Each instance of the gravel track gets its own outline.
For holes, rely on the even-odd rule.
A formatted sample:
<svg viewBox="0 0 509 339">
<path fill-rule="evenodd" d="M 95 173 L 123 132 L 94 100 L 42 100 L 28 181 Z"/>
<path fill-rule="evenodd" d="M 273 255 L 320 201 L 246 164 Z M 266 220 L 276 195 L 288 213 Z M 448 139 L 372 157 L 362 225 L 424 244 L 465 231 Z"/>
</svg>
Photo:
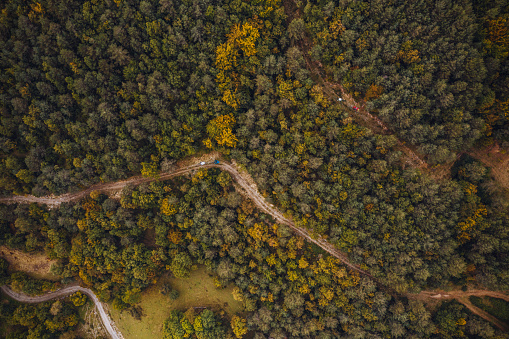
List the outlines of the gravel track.
<svg viewBox="0 0 509 339">
<path fill-rule="evenodd" d="M 25 303 L 38 303 L 48 301 L 53 299 L 62 298 L 79 291 L 88 296 L 92 300 L 99 312 L 102 321 L 107 331 L 113 339 L 125 339 L 122 335 L 114 326 L 112 321 L 106 312 L 102 304 L 92 290 L 75 285 L 73 286 L 69 286 L 56 291 L 37 296 L 31 296 L 11 290 L 8 286 L 1 286 L 0 289 L 9 297 L 17 301 Z"/>
</svg>

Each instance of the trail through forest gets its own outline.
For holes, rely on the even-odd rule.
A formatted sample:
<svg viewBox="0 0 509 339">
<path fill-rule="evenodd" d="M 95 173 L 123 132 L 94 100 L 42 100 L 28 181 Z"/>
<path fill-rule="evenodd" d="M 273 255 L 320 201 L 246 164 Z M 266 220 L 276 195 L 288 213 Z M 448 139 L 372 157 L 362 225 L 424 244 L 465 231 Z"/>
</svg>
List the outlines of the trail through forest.
<svg viewBox="0 0 509 339">
<path fill-rule="evenodd" d="M 107 331 L 113 339 L 125 339 L 122 335 L 115 327 L 113 322 L 106 312 L 102 304 L 92 290 L 74 285 L 76 286 L 70 286 L 42 295 L 32 297 L 12 290 L 6 286 L 1 286 L 0 289 L 9 297 L 17 301 L 25 303 L 39 303 L 58 298 L 62 298 L 79 291 L 88 296 L 93 302 L 97 308 L 103 323 Z"/>
<path fill-rule="evenodd" d="M 416 299 L 425 302 L 432 300 L 432 299 L 439 300 L 455 299 L 469 309 L 473 313 L 492 323 L 503 331 L 509 331 L 509 326 L 505 323 L 485 311 L 474 305 L 470 302 L 469 297 L 472 296 L 482 297 L 487 296 L 501 299 L 509 302 L 509 295 L 501 292 L 475 289 L 476 290 L 464 291 L 459 290 L 444 292 L 446 291 L 423 291 L 417 294 L 407 294 L 406 296 L 410 299 Z"/>
<path fill-rule="evenodd" d="M 85 197 L 94 191 L 98 191 L 110 194 L 120 191 L 127 185 L 137 185 L 155 180 L 165 180 L 201 169 L 215 167 L 230 173 L 236 182 L 235 187 L 244 195 L 252 200 L 259 209 L 273 217 L 277 222 L 288 226 L 296 233 L 318 246 L 331 255 L 337 258 L 345 265 L 351 269 L 374 280 L 382 287 L 386 287 L 370 274 L 350 262 L 345 254 L 341 252 L 320 236 L 315 237 L 306 229 L 296 226 L 292 220 L 286 217 L 271 204 L 267 203 L 265 199 L 259 192 L 249 174 L 244 171 L 240 172 L 234 165 L 223 162 L 215 164 L 211 162 L 201 166 L 197 160 L 196 164 L 185 166 L 176 170 L 162 173 L 156 178 L 148 178 L 140 176 L 135 176 L 123 181 L 97 184 L 79 192 L 65 194 L 58 196 L 37 197 L 31 196 L 15 196 L 0 198 L 0 203 L 38 203 L 50 206 L 57 206 L 64 202 L 76 201 Z M 298 43 L 303 52 L 307 67 L 322 86 L 327 97 L 334 102 L 345 106 L 356 121 L 378 134 L 396 135 L 389 127 L 377 117 L 366 110 L 364 104 L 359 104 L 345 89 L 341 84 L 330 82 L 324 79 L 323 65 L 309 56 L 309 52 L 313 46 L 309 35 L 305 34 Z M 455 299 L 463 304 L 473 312 L 500 327 L 497 323 L 493 321 L 493 317 L 473 305 L 469 302 L 465 302 L 465 298 L 471 295 L 488 295 L 507 300 L 509 299 L 507 295 L 499 292 L 476 290 L 471 292 L 454 291 L 443 294 L 425 291 L 418 294 L 404 294 L 410 298 L 419 299 L 423 301 L 438 299 Z M 416 168 L 426 170 L 431 167 L 414 151 L 397 137 L 397 150 L 402 151 L 405 156 L 404 163 Z M 299 9 L 293 0 L 285 0 L 284 3 L 288 24 L 294 19 L 301 16 Z M 337 98 L 343 98 L 340 103 Z"/>
<path fill-rule="evenodd" d="M 384 134 L 396 136 L 397 144 L 397 149 L 403 152 L 405 156 L 404 163 L 409 165 L 414 168 L 418 168 L 422 170 L 427 170 L 432 177 L 445 176 L 442 172 L 436 173 L 430 169 L 429 164 L 425 161 L 414 151 L 398 138 L 392 130 L 383 122 L 377 117 L 365 109 L 365 104 L 359 104 L 345 89 L 340 83 L 333 83 L 325 80 L 323 74 L 327 77 L 322 64 L 318 61 L 311 58 L 309 53 L 312 49 L 313 45 L 308 33 L 304 32 L 302 39 L 297 43 L 302 51 L 308 70 L 313 74 L 316 81 L 322 84 L 325 93 L 329 99 L 337 104 L 341 104 L 345 106 L 357 122 L 378 134 Z M 431 292 L 422 292 L 419 294 L 406 294 L 407 297 L 420 299 L 425 302 L 431 298 L 452 298 L 457 300 L 467 307 L 472 312 L 495 324 L 495 325 L 503 330 L 508 331 L 507 325 L 480 309 L 470 303 L 466 297 L 473 295 L 484 295 L 495 296 L 508 301 L 508 296 L 502 293 L 490 291 L 477 290 L 472 292 L 453 291 L 443 296 L 439 294 Z M 300 9 L 294 0 L 284 0 L 283 2 L 287 16 L 287 25 L 293 20 L 301 17 Z M 446 168 L 450 171 L 451 164 Z M 509 177 L 506 172 L 504 178 Z"/>
<path fill-rule="evenodd" d="M 165 180 L 201 169 L 212 168 L 218 168 L 231 174 L 237 184 L 236 188 L 240 188 L 240 192 L 250 199 L 264 212 L 272 216 L 276 221 L 289 227 L 299 235 L 320 247 L 325 251 L 337 258 L 344 264 L 351 269 L 371 278 L 375 279 L 372 275 L 353 264 L 348 260 L 347 256 L 336 249 L 324 239 L 320 237 L 316 238 L 312 237 L 309 231 L 303 228 L 296 226 L 291 220 L 286 217 L 272 205 L 266 202 L 264 197 L 259 192 L 255 184 L 249 182 L 254 182 L 247 172 L 241 174 L 235 166 L 224 162 L 217 164 L 211 162 L 201 166 L 197 160 L 196 164 L 187 166 L 174 171 L 162 173 L 156 178 L 148 178 L 140 176 L 135 176 L 125 180 L 116 182 L 97 184 L 80 192 L 64 194 L 57 196 L 36 197 L 31 195 L 23 196 L 15 196 L 0 198 L 0 203 L 8 204 L 19 203 L 36 203 L 43 204 L 54 207 L 67 202 L 76 201 L 82 199 L 94 191 L 104 192 L 106 194 L 111 194 L 120 191 L 127 185 L 137 185 L 156 180 Z"/>
<path fill-rule="evenodd" d="M 406 157 L 403 163 L 424 170 L 429 168 L 429 165 L 414 151 L 398 138 L 392 130 L 383 122 L 377 117 L 365 109 L 365 104 L 361 104 L 354 99 L 344 88 L 340 83 L 333 83 L 325 80 L 323 74 L 327 77 L 322 64 L 318 61 L 311 58 L 309 53 L 313 47 L 313 43 L 308 34 L 304 31 L 304 36 L 299 40 L 298 44 L 303 53 L 304 58 L 308 69 L 314 76 L 314 80 L 320 83 L 323 87 L 325 93 L 332 102 L 345 106 L 352 117 L 360 124 L 378 134 L 384 134 L 395 135 L 397 142 L 397 147 Z M 300 10 L 294 0 L 285 0 L 283 2 L 287 16 L 287 25 L 294 19 L 301 18 Z M 338 101 L 339 97 L 343 100 Z"/>
<path fill-rule="evenodd" d="M 112 194 L 121 190 L 128 184 L 137 185 L 156 180 L 164 180 L 190 173 L 197 170 L 215 167 L 228 172 L 236 182 L 235 187 L 244 195 L 249 198 L 264 212 L 272 216 L 277 222 L 288 226 L 296 233 L 318 246 L 331 255 L 337 258 L 350 269 L 370 278 L 383 288 L 390 290 L 369 273 L 350 262 L 345 254 L 341 252 L 320 236 L 315 239 L 307 229 L 296 226 L 291 219 L 287 218 L 271 204 L 267 203 L 265 199 L 259 192 L 253 180 L 246 171 L 239 171 L 235 165 L 222 162 L 215 164 L 213 156 L 209 163 L 200 166 L 200 159 L 194 160 L 195 164 L 188 165 L 173 171 L 161 173 L 157 178 L 148 178 L 140 176 L 135 176 L 125 180 L 116 182 L 97 184 L 83 191 L 56 196 L 39 197 L 31 196 L 13 196 L 0 198 L 0 203 L 10 204 L 17 203 L 38 203 L 50 206 L 57 206 L 64 202 L 77 201 L 87 196 L 93 191 L 99 191 L 108 194 Z M 509 302 L 509 295 L 499 292 L 483 290 L 465 291 L 451 291 L 443 294 L 436 292 L 424 291 L 417 294 L 404 294 L 409 298 L 425 301 L 436 299 L 456 299 L 474 313 L 489 321 L 495 319 L 470 303 L 462 302 L 464 298 L 472 295 L 479 296 L 490 296 L 503 299 Z M 501 328 L 497 323 L 493 323 Z"/>
<path fill-rule="evenodd" d="M 492 323 L 500 329 L 505 332 L 509 331 L 509 326 L 495 317 L 483 310 L 472 304 L 469 299 L 465 297 L 466 298 L 456 298 L 456 300 L 465 306 L 473 313 Z"/>
</svg>

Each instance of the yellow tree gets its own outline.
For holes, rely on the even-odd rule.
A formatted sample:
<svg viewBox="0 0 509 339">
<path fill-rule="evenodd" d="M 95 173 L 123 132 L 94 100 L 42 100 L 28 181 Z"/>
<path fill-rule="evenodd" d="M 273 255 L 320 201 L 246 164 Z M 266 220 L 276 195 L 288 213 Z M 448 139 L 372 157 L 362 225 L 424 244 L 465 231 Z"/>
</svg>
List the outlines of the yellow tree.
<svg viewBox="0 0 509 339">
<path fill-rule="evenodd" d="M 260 36 L 257 26 L 254 22 L 247 22 L 242 25 L 237 24 L 232 27 L 231 32 L 227 35 L 228 41 L 216 47 L 216 68 L 220 71 L 216 77 L 216 81 L 223 94 L 222 100 L 232 108 L 237 109 L 239 101 L 236 95 L 238 85 L 237 74 L 232 71 L 237 65 L 237 58 L 241 51 L 246 58 L 256 55 L 256 42 Z"/>
<path fill-rule="evenodd" d="M 236 315 L 232 318 L 231 322 L 231 326 L 236 338 L 241 338 L 247 333 L 246 320 Z"/>
<path fill-rule="evenodd" d="M 211 138 L 215 139 L 217 143 L 221 146 L 235 147 L 238 140 L 237 137 L 233 133 L 232 128 L 236 122 L 234 117 L 230 114 L 231 115 L 222 115 L 217 117 L 209 122 L 207 126 L 207 132 Z"/>
</svg>

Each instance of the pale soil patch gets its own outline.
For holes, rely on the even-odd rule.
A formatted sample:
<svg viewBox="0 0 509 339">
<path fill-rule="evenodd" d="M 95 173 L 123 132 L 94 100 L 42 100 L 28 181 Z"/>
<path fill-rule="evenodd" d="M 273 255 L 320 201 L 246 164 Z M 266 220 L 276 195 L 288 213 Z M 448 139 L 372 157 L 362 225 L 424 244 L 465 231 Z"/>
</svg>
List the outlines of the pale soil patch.
<svg viewBox="0 0 509 339">
<path fill-rule="evenodd" d="M 211 151 L 211 152 L 199 155 L 194 156 L 189 158 L 185 158 L 177 162 L 177 166 L 180 168 L 183 168 L 199 164 L 200 162 L 204 162 L 209 163 L 217 159 L 221 159 L 221 153 L 217 151 Z"/>
<path fill-rule="evenodd" d="M 143 315 L 141 320 L 135 320 L 127 311 L 122 313 L 110 307 L 110 314 L 116 325 L 126 338 L 161 338 L 163 323 L 168 317 L 171 310 L 178 309 L 184 311 L 191 307 L 206 307 L 215 311 L 224 311 L 230 315 L 243 311 L 243 306 L 241 302 L 235 301 L 232 296 L 233 286 L 230 286 L 224 289 L 216 289 L 214 285 L 213 278 L 209 277 L 204 267 L 202 267 L 192 272 L 190 278 L 185 279 L 161 277 L 157 284 L 150 287 L 142 293 L 141 302 L 136 306 L 141 306 Z M 170 298 L 159 293 L 159 288 L 165 282 L 169 282 L 172 286 L 180 292 L 180 297 L 173 301 Z"/>
<path fill-rule="evenodd" d="M 32 253 L 34 254 L 25 253 L 19 250 L 9 248 L 5 246 L 0 246 L 0 256 L 9 262 L 9 271 L 22 271 L 33 277 L 38 279 L 59 280 L 58 277 L 50 273 L 51 265 L 57 261 L 55 260 L 51 260 L 43 253 Z"/>
</svg>

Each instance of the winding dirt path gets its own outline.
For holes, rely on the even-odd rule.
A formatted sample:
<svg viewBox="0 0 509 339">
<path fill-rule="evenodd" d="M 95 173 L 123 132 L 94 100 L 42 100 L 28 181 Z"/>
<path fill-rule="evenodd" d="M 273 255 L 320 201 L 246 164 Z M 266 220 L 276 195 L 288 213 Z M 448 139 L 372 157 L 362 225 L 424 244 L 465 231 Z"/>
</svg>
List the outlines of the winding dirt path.
<svg viewBox="0 0 509 339">
<path fill-rule="evenodd" d="M 212 160 L 203 165 L 197 164 L 190 165 L 168 172 L 161 173 L 158 178 L 150 178 L 135 176 L 123 181 L 99 184 L 94 185 L 80 192 L 48 197 L 22 196 L 15 196 L 0 198 L 0 203 L 10 204 L 19 203 L 38 203 L 53 206 L 57 206 L 65 202 L 76 201 L 88 196 L 93 190 L 111 194 L 119 191 L 129 184 L 135 185 L 156 180 L 164 180 L 194 172 L 200 169 L 213 168 L 218 168 L 229 173 L 236 182 L 234 186 L 242 194 L 253 201 L 258 208 L 273 217 L 278 223 L 286 225 L 299 235 L 318 246 L 331 255 L 337 258 L 348 268 L 370 278 L 389 293 L 394 295 L 394 291 L 389 287 L 382 284 L 373 276 L 348 260 L 347 256 L 320 236 L 316 238 L 312 236 L 310 231 L 297 225 L 289 218 L 285 216 L 271 204 L 270 205 L 259 192 L 254 182 L 247 171 L 239 170 L 236 165 L 223 162 L 216 164 Z M 492 321 L 497 319 L 468 302 L 468 296 L 490 296 L 509 301 L 509 295 L 500 292 L 483 290 L 459 291 L 442 292 L 438 291 L 424 291 L 417 294 L 403 294 L 408 298 L 420 300 L 424 302 L 439 299 L 456 299 L 474 313 L 493 323 L 501 329 L 500 322 Z M 98 301 L 93 292 L 87 289 L 82 289 L 92 294 L 88 294 L 94 301 Z M 107 317 L 101 305 L 100 311 L 103 321 L 107 321 L 103 314 Z M 65 289 L 60 291 L 66 295 L 73 292 L 65 293 L 70 290 Z"/>
<path fill-rule="evenodd" d="M 122 335 L 114 326 L 113 322 L 106 312 L 102 304 L 92 290 L 78 286 L 69 286 L 56 291 L 41 295 L 32 297 L 25 294 L 13 291 L 7 286 L 1 286 L 0 289 L 9 297 L 17 301 L 25 303 L 39 303 L 58 298 L 62 298 L 79 291 L 88 296 L 94 303 L 98 310 L 103 323 L 107 331 L 110 335 L 112 339 L 125 339 Z"/>
<path fill-rule="evenodd" d="M 313 76 L 314 80 L 322 85 L 325 95 L 333 102 L 344 106 L 350 112 L 350 116 L 356 120 L 356 122 L 365 127 L 378 134 L 395 135 L 397 143 L 396 149 L 402 151 L 404 164 L 427 172 L 437 180 L 449 173 L 443 173 L 435 170 L 420 156 L 397 137 L 395 133 L 382 121 L 376 116 L 372 114 L 366 109 L 364 103 L 360 104 L 347 92 L 341 84 L 327 81 L 327 75 L 322 64 L 319 61 L 311 59 L 309 53 L 313 45 L 312 41 L 306 32 L 304 36 L 297 44 L 303 53 L 307 68 Z M 442 295 L 435 292 L 422 292 L 418 294 L 404 294 L 407 298 L 419 299 L 424 302 L 442 298 L 449 298 L 457 300 L 468 308 L 473 313 L 478 315 L 491 322 L 504 331 L 508 331 L 508 326 L 486 312 L 478 308 L 469 302 L 468 296 L 473 295 L 479 295 L 494 296 L 508 301 L 509 295 L 493 291 L 477 290 L 468 292 L 458 291 L 447 292 L 449 294 Z M 300 9 L 294 0 L 283 0 L 288 25 L 294 19 L 301 17 Z M 332 254 L 334 250 L 333 246 L 325 241 L 318 240 L 321 243 L 314 242 L 323 249 Z M 384 286 L 368 273 L 363 271 L 363 274 L 373 279 L 378 285 Z M 505 178 L 509 177 L 507 173 L 507 162 L 505 165 Z M 454 162 L 450 162 L 448 170 L 451 167 Z M 338 98 L 343 99 L 338 102 Z M 330 246 L 330 251 L 326 249 Z"/>
<path fill-rule="evenodd" d="M 223 162 L 217 164 L 210 162 L 204 165 L 196 164 L 184 167 L 170 172 L 160 173 L 159 178 L 149 178 L 138 176 L 133 177 L 123 181 L 99 184 L 94 185 L 82 191 L 76 193 L 72 193 L 55 196 L 37 197 L 29 195 L 25 196 L 15 196 L 0 198 L 0 203 L 8 204 L 23 203 L 36 203 L 48 205 L 53 207 L 65 202 L 76 201 L 84 198 L 93 191 L 100 191 L 108 194 L 122 190 L 127 184 L 138 185 L 145 182 L 157 180 L 165 180 L 201 169 L 212 168 L 218 168 L 231 174 L 236 182 L 236 188 L 244 195 L 252 200 L 259 209 L 270 215 L 279 223 L 286 225 L 291 228 L 294 232 L 320 247 L 327 252 L 338 259 L 345 265 L 351 269 L 371 278 L 375 279 L 372 275 L 353 264 L 349 261 L 346 255 L 342 253 L 320 236 L 314 238 L 308 230 L 297 226 L 293 221 L 285 216 L 271 204 L 267 203 L 254 184 L 249 183 L 254 182 L 247 172 L 241 173 L 234 165 Z"/>
<path fill-rule="evenodd" d="M 409 297 L 413 296 L 414 299 L 424 299 L 428 298 L 441 299 L 456 299 L 468 297 L 473 296 L 480 296 L 478 297 L 487 296 L 502 299 L 509 302 L 509 295 L 502 292 L 496 291 L 481 290 L 475 289 L 477 290 L 461 291 L 461 290 L 445 292 L 446 291 L 422 291 L 417 294 L 408 294 Z"/>
</svg>

